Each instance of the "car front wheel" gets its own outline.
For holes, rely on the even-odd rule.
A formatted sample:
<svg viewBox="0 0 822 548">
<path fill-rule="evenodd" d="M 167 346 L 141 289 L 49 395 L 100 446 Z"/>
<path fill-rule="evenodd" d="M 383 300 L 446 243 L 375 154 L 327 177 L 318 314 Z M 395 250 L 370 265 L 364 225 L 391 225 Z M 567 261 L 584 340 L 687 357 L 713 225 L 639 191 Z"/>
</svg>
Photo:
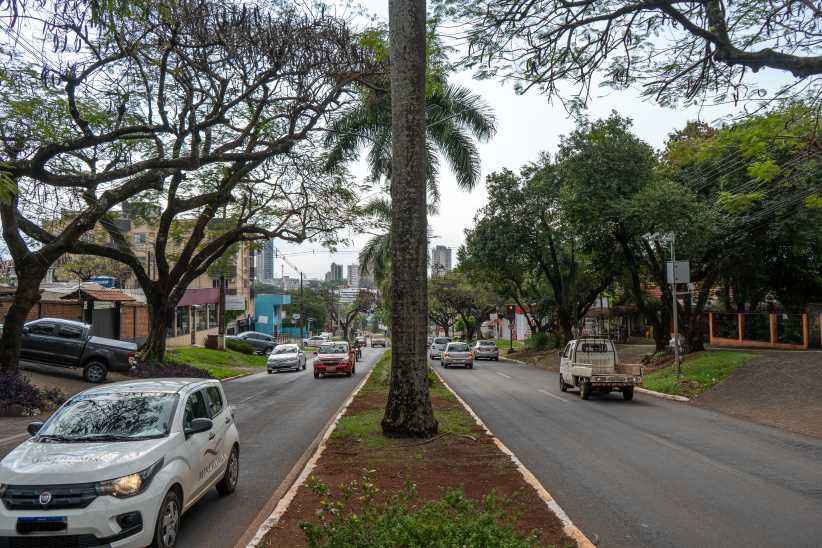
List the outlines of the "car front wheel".
<svg viewBox="0 0 822 548">
<path fill-rule="evenodd" d="M 157 520 L 152 548 L 172 548 L 175 546 L 179 530 L 181 509 L 179 496 L 176 490 L 172 489 L 166 495 L 161 505 Z"/>
<path fill-rule="evenodd" d="M 220 495 L 223 496 L 229 495 L 235 491 L 238 483 L 239 475 L 239 451 L 236 445 L 234 446 L 231 452 L 224 476 L 217 484 L 217 489 Z"/>
</svg>

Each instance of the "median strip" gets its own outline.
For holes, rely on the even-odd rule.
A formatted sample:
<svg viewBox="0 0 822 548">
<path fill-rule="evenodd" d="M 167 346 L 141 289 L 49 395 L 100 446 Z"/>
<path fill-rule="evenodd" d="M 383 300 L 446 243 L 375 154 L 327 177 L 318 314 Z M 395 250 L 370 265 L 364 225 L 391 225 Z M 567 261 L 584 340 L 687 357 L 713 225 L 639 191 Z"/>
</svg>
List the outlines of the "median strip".
<svg viewBox="0 0 822 548">
<path fill-rule="evenodd" d="M 337 424 L 304 484 L 299 487 L 287 507 L 261 541 L 258 546 L 430 546 L 447 541 L 447 545 L 526 546 L 543 545 L 572 546 L 578 537 L 569 535 L 566 521 L 554 511 L 548 502 L 521 473 L 517 460 L 498 447 L 498 441 L 476 422 L 458 399 L 435 374 L 428 374 L 433 409 L 439 424 L 439 435 L 421 440 L 387 438 L 382 435 L 380 425 L 388 393 L 390 358 L 386 355 L 380 360 L 369 379 Z"/>
</svg>

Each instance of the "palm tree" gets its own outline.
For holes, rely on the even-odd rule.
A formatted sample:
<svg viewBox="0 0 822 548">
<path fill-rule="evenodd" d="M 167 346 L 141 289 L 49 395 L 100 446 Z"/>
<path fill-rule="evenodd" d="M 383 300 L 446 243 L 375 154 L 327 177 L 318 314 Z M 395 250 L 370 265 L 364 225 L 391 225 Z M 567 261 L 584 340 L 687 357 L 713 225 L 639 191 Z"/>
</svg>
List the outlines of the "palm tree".
<svg viewBox="0 0 822 548">
<path fill-rule="evenodd" d="M 496 132 L 496 122 L 491 108 L 479 97 L 466 88 L 451 84 L 442 76 L 437 76 L 430 84 L 426 99 L 426 143 L 428 164 L 427 183 L 430 213 L 435 213 L 439 199 L 437 176 L 439 172 L 440 158 L 444 159 L 456 177 L 458 186 L 465 190 L 472 190 L 479 180 L 481 163 L 476 141 L 488 141 Z M 331 166 L 356 159 L 363 149 L 367 149 L 367 159 L 371 180 L 391 179 L 391 101 L 388 93 L 366 89 L 359 102 L 334 122 L 326 139 L 329 150 L 327 165 Z M 376 282 L 382 285 L 390 272 L 390 237 L 391 201 L 386 198 L 376 198 L 362 206 L 362 214 L 370 219 L 374 227 L 381 231 L 370 239 L 360 253 L 359 259 L 362 272 L 373 272 Z"/>
</svg>

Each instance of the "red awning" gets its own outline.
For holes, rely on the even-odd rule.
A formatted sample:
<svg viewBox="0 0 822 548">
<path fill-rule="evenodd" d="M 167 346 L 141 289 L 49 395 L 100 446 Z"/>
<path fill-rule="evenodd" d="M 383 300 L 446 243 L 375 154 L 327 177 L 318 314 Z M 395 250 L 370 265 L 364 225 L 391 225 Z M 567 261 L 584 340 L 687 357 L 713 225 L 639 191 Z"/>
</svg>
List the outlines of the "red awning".
<svg viewBox="0 0 822 548">
<path fill-rule="evenodd" d="M 176 306 L 186 306 L 210 304 L 217 304 L 219 300 L 219 288 L 203 288 L 199 289 L 187 289 L 184 295 Z"/>
</svg>

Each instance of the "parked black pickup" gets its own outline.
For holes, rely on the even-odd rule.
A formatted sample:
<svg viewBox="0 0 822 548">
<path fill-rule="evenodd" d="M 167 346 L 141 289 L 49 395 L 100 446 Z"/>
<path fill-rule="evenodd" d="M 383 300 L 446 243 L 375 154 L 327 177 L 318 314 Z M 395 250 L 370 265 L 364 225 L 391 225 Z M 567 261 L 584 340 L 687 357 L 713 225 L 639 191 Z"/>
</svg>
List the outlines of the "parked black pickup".
<svg viewBox="0 0 822 548">
<path fill-rule="evenodd" d="M 102 382 L 110 371 L 128 371 L 137 348 L 134 343 L 94 336 L 90 334 L 91 325 L 80 322 L 54 318 L 43 318 L 29 322 L 24 326 L 21 344 L 21 359 L 61 367 L 83 368 L 83 377 L 90 382 Z"/>
</svg>

